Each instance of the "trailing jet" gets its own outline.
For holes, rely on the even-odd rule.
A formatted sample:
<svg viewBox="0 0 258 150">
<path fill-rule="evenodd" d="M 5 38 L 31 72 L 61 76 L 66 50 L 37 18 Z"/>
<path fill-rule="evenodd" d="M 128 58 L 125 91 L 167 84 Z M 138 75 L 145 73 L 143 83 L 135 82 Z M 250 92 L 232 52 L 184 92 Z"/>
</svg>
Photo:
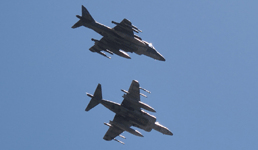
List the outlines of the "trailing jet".
<svg viewBox="0 0 258 150">
<path fill-rule="evenodd" d="M 157 51 L 156 50 L 152 44 L 147 42 L 143 40 L 138 36 L 134 34 L 134 32 L 138 33 L 143 32 L 133 25 L 132 24 L 129 20 L 125 19 L 124 19 L 119 23 L 113 21 L 111 22 L 117 25 L 113 28 L 108 27 L 102 24 L 101 24 L 94 20 L 86 8 L 82 5 L 82 16 L 76 15 L 76 17 L 80 19 L 79 21 L 72 26 L 72 28 L 76 28 L 82 26 L 84 26 L 93 30 L 103 36 L 100 41 L 92 38 L 92 41 L 96 42 L 95 43 L 89 50 L 93 52 L 96 52 L 108 58 L 110 58 L 105 53 L 100 51 L 104 51 L 113 55 L 114 53 L 122 57 L 126 58 L 131 59 L 129 55 L 125 52 L 134 52 L 139 55 L 145 55 L 160 61 L 165 61 L 164 57 Z"/>
<path fill-rule="evenodd" d="M 156 117 L 142 110 L 143 109 L 153 112 L 156 112 L 152 107 L 140 101 L 140 95 L 148 97 L 140 92 L 140 88 L 141 89 L 149 93 L 149 91 L 140 87 L 138 81 L 133 80 L 130 87 L 128 91 L 122 89 L 122 91 L 127 93 L 123 95 L 124 101 L 120 104 L 110 101 L 102 99 L 102 93 L 101 84 L 98 85 L 93 95 L 86 93 L 91 99 L 88 105 L 84 111 L 88 111 L 100 103 L 110 110 L 114 112 L 115 116 L 113 120 L 108 123 L 103 123 L 110 127 L 102 139 L 109 141 L 114 140 L 120 143 L 124 144 L 123 142 L 116 139 L 117 135 L 125 139 L 125 137 L 119 134 L 126 131 L 137 136 L 143 137 L 143 135 L 138 131 L 131 128 L 131 126 L 134 126 L 149 132 L 153 129 L 167 135 L 173 135 L 173 133 L 167 128 L 156 121 Z"/>
</svg>

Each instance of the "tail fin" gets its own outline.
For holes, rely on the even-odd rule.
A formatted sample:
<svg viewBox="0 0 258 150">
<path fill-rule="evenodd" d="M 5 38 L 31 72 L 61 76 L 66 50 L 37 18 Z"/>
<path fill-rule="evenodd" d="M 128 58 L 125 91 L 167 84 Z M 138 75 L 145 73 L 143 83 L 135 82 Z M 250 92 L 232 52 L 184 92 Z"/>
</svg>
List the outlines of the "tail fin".
<svg viewBox="0 0 258 150">
<path fill-rule="evenodd" d="M 86 8 L 82 5 L 82 17 L 88 21 L 89 22 L 95 22 L 95 21 L 90 14 Z"/>
<path fill-rule="evenodd" d="M 89 94 L 88 92 L 87 95 L 92 98 L 90 102 L 86 108 L 85 111 L 88 111 L 100 103 L 102 99 L 102 95 L 101 84 L 98 84 L 98 85 L 94 93 L 94 95 Z"/>
<path fill-rule="evenodd" d="M 72 28 L 76 28 L 82 26 L 84 22 L 85 23 L 95 22 L 95 21 L 90 14 L 86 8 L 82 5 L 82 16 L 76 15 L 76 17 L 80 19 L 79 21 L 72 26 Z"/>
</svg>

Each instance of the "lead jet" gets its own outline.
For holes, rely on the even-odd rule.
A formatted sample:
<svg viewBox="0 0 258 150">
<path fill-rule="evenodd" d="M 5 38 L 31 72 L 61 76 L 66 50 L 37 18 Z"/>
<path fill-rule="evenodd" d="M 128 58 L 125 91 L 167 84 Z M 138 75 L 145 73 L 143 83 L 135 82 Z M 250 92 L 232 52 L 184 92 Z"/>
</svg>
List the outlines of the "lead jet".
<svg viewBox="0 0 258 150">
<path fill-rule="evenodd" d="M 164 57 L 157 51 L 156 50 L 152 44 L 147 42 L 143 40 L 138 36 L 134 34 L 134 32 L 138 33 L 143 32 L 133 25 L 132 24 L 129 20 L 125 19 L 124 19 L 119 23 L 112 21 L 112 23 L 116 24 L 116 26 L 112 28 L 106 26 L 102 24 L 101 24 L 94 20 L 86 8 L 82 5 L 82 16 L 76 15 L 76 17 L 80 19 L 79 21 L 72 26 L 72 28 L 76 28 L 82 26 L 84 26 L 93 30 L 103 36 L 100 41 L 92 38 L 92 41 L 96 42 L 95 43 L 89 50 L 92 52 L 96 52 L 108 58 L 111 58 L 101 51 L 103 51 L 107 52 L 113 55 L 114 53 L 122 57 L 130 59 L 131 57 L 125 52 L 134 52 L 139 55 L 145 55 L 160 61 L 165 61 Z"/>
<path fill-rule="evenodd" d="M 142 110 L 143 109 L 153 112 L 156 112 L 152 107 L 140 101 L 140 95 L 146 97 L 146 95 L 140 93 L 140 89 L 150 93 L 149 91 L 140 87 L 138 81 L 133 80 L 130 87 L 128 91 L 122 90 L 125 94 L 123 96 L 124 99 L 121 104 L 114 102 L 102 99 L 102 93 L 101 84 L 98 85 L 93 95 L 86 93 L 91 99 L 88 105 L 84 111 L 88 111 L 100 103 L 110 110 L 115 113 L 114 119 L 108 123 L 103 123 L 110 127 L 102 139 L 109 141 L 114 140 L 120 143 L 124 144 L 123 142 L 116 139 L 117 135 L 125 139 L 125 137 L 119 134 L 125 131 L 140 137 L 144 136 L 138 131 L 131 128 L 131 126 L 137 127 L 146 131 L 149 132 L 153 129 L 167 135 L 173 135 L 173 133 L 167 128 L 156 121 L 156 117 Z"/>
</svg>

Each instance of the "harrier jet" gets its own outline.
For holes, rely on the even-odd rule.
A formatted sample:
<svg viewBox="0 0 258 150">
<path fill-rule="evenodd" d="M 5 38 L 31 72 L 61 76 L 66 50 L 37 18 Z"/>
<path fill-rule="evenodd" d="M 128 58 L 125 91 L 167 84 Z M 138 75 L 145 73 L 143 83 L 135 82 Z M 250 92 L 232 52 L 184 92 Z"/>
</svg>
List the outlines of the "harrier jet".
<svg viewBox="0 0 258 150">
<path fill-rule="evenodd" d="M 122 89 L 125 94 L 123 95 L 124 101 L 120 104 L 110 101 L 102 99 L 102 95 L 101 84 L 98 85 L 95 91 L 94 95 L 87 93 L 88 96 L 92 98 L 84 111 L 88 111 L 100 103 L 110 110 L 114 112 L 115 116 L 113 120 L 108 123 L 103 123 L 110 127 L 102 139 L 109 141 L 114 140 L 120 143 L 124 144 L 123 142 L 116 139 L 117 135 L 123 138 L 126 138 L 120 134 L 125 131 L 126 131 L 137 136 L 143 137 L 143 135 L 138 131 L 131 128 L 131 126 L 137 127 L 146 131 L 149 132 L 153 129 L 167 135 L 173 135 L 173 133 L 167 128 L 156 121 L 156 117 L 142 110 L 143 109 L 153 112 L 156 112 L 152 107 L 140 101 L 140 95 L 146 97 L 146 95 L 140 93 L 140 89 L 150 93 L 149 91 L 140 87 L 138 81 L 133 80 L 130 87 L 128 91 Z"/>
<path fill-rule="evenodd" d="M 134 32 L 138 32 L 136 33 L 143 32 L 133 25 L 132 24 L 129 20 L 125 19 L 124 19 L 119 23 L 112 21 L 112 23 L 116 24 L 116 26 L 112 28 L 106 26 L 102 24 L 101 24 L 94 20 L 86 8 L 82 5 L 82 16 L 76 15 L 76 17 L 80 19 L 79 21 L 72 26 L 72 28 L 76 28 L 82 26 L 84 26 L 93 30 L 103 36 L 100 40 L 92 39 L 95 43 L 89 50 L 93 52 L 96 52 L 108 58 L 110 58 L 103 52 L 101 51 L 104 51 L 113 55 L 114 53 L 122 57 L 130 59 L 130 56 L 125 52 L 134 52 L 139 55 L 145 55 L 160 61 L 165 61 L 164 57 L 156 50 L 152 44 L 147 42 L 143 40 L 138 36 L 134 34 Z"/>
</svg>

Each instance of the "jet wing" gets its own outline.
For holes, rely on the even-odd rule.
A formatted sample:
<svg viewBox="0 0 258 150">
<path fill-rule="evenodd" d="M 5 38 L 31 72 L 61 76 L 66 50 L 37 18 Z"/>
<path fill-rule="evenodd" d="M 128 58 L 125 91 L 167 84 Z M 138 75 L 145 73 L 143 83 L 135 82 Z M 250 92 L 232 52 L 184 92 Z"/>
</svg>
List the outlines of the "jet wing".
<svg viewBox="0 0 258 150">
<path fill-rule="evenodd" d="M 89 50 L 93 52 L 96 52 L 108 58 L 111 58 L 104 53 L 100 51 L 105 51 L 113 55 L 113 52 L 117 53 L 119 50 L 118 48 L 112 47 L 110 45 L 110 41 L 106 38 L 108 37 L 103 37 L 102 39 L 98 41 L 99 40 L 92 39 L 95 43 Z"/>
<path fill-rule="evenodd" d="M 107 51 L 105 50 L 110 48 L 109 44 L 110 42 L 107 37 L 103 37 L 103 38 L 100 39 L 102 40 L 97 40 L 93 39 L 91 40 L 95 42 L 94 46 L 92 46 L 89 50 L 93 52 L 102 51 Z"/>
<path fill-rule="evenodd" d="M 138 81 L 134 80 L 133 80 L 131 84 L 128 92 L 124 96 L 123 95 L 124 99 L 121 105 L 129 109 L 133 109 L 140 110 L 140 106 L 139 105 L 135 105 L 140 101 L 140 87 Z"/>
<path fill-rule="evenodd" d="M 115 116 L 112 122 L 113 122 L 115 123 L 110 125 L 110 126 L 108 130 L 104 136 L 103 139 L 107 140 L 108 141 L 115 139 L 115 137 L 119 136 L 124 130 L 115 125 L 114 124 L 116 123 L 121 124 L 125 126 L 130 127 L 131 125 L 131 123 L 130 123 L 123 118 L 122 116 L 116 115 Z"/>
<path fill-rule="evenodd" d="M 131 36 L 134 36 L 134 33 L 132 32 L 140 32 L 142 31 L 137 28 L 138 27 L 133 26 L 131 22 L 127 19 L 123 19 L 120 23 L 117 23 L 113 21 L 111 22 L 116 24 L 116 25 L 113 29 L 117 31 L 122 32 Z"/>
<path fill-rule="evenodd" d="M 118 49 L 120 49 L 120 45 L 116 43 L 107 37 L 104 36 L 101 40 L 97 41 L 99 40 L 91 39 L 95 42 L 94 46 L 92 46 L 89 50 L 93 52 L 96 52 L 108 58 L 111 58 L 109 57 L 104 53 L 100 51 L 105 51 L 113 55 L 114 53 L 119 56 L 129 59 L 130 59 L 130 56 L 125 52 L 121 50 Z"/>
</svg>

